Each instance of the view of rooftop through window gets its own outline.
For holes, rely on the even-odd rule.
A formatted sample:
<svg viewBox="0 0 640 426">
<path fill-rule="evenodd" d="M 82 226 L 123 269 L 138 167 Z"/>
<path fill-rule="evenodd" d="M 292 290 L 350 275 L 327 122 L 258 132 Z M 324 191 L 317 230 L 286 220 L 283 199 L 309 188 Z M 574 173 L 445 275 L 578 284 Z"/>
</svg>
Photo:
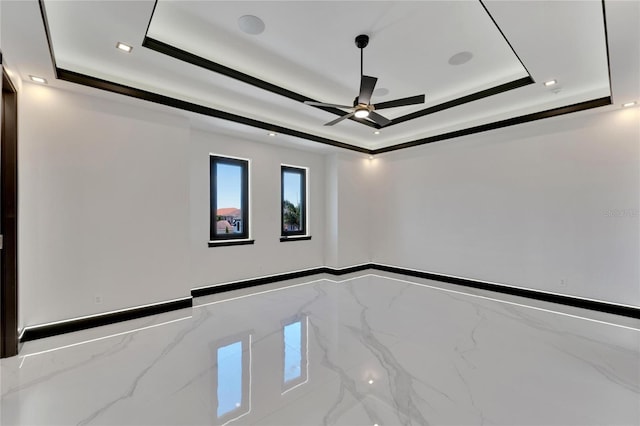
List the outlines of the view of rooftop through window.
<svg viewBox="0 0 640 426">
<path fill-rule="evenodd" d="M 223 162 L 217 162 L 215 166 L 216 180 L 216 226 L 215 231 L 217 236 L 223 237 L 243 233 L 245 224 L 243 222 L 242 198 L 243 184 L 242 180 L 243 170 L 242 165 Z"/>
</svg>

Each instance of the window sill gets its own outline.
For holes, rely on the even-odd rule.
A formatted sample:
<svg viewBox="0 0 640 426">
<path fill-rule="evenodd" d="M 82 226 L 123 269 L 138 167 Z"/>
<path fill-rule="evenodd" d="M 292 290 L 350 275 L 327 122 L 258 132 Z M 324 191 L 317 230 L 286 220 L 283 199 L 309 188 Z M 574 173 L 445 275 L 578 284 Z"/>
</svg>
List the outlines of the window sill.
<svg viewBox="0 0 640 426">
<path fill-rule="evenodd" d="M 220 240 L 218 241 L 209 241 L 208 243 L 208 247 L 234 246 L 237 245 L 253 245 L 255 241 L 256 240 Z"/>
<path fill-rule="evenodd" d="M 310 236 L 281 236 L 280 238 L 280 242 L 298 241 L 305 240 L 311 240 L 312 237 Z"/>
</svg>

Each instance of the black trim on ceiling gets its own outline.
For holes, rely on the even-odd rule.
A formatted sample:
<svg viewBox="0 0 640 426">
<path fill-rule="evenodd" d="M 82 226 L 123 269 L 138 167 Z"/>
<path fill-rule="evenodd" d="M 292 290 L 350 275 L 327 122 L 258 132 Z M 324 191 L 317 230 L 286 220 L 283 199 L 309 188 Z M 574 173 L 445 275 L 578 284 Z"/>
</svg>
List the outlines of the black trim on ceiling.
<svg viewBox="0 0 640 426">
<path fill-rule="evenodd" d="M 515 125 L 537 120 L 608 105 L 612 104 L 611 97 L 605 97 L 570 105 L 494 122 L 420 139 L 376 149 L 369 149 L 287 128 L 185 101 L 131 87 L 71 71 L 58 68 L 56 73 L 58 79 L 132 97 L 196 113 L 242 124 L 249 126 L 292 136 L 332 146 L 366 154 L 374 155 L 459 137 Z"/>
<path fill-rule="evenodd" d="M 158 0 L 154 0 L 154 3 L 146 29 L 144 35 L 145 40 L 146 38 L 153 19 L 158 2 Z M 144 40 L 143 38 L 143 44 L 142 44 L 144 47 Z"/>
<path fill-rule="evenodd" d="M 525 70 L 529 77 L 532 77 L 528 69 L 515 50 L 500 27 L 497 23 L 492 14 L 490 13 L 483 0 L 478 0 L 481 5 L 486 13 L 490 18 L 497 30 L 498 30 L 505 41 L 522 66 Z M 534 82 L 532 78 L 532 83 Z"/>
<path fill-rule="evenodd" d="M 277 132 L 328 145 L 366 154 L 373 155 L 458 137 L 536 120 L 607 105 L 612 104 L 611 97 L 596 99 L 569 106 L 556 108 L 536 113 L 460 130 L 430 137 L 418 139 L 378 149 L 368 149 L 346 143 L 286 128 L 192 103 L 131 87 L 68 70 L 64 70 L 57 67 L 45 9 L 44 0 L 38 0 L 55 75 L 59 79 L 156 103 L 243 124 L 249 126 Z M 607 59 L 609 59 L 608 37 L 606 41 Z M 518 81 L 506 84 L 519 84 Z M 606 20 L 604 21 L 606 38 Z M 525 81 L 519 81 L 521 85 Z M 609 84 L 611 92 L 611 82 Z"/>
<path fill-rule="evenodd" d="M 288 135 L 341 148 L 348 149 L 363 153 L 369 153 L 369 149 L 359 147 L 334 140 L 310 134 L 292 129 L 227 112 L 143 90 L 68 70 L 58 68 L 57 74 L 59 79 L 99 89 L 132 97 L 204 115 L 238 123 L 265 130 Z"/>
<path fill-rule="evenodd" d="M 193 299 L 189 297 L 179 300 L 160 303 L 149 306 L 139 307 L 121 311 L 97 315 L 86 318 L 75 319 L 31 328 L 26 327 L 20 341 L 25 342 L 33 340 L 87 329 L 111 324 L 172 311 L 187 308 L 193 307 Z"/>
<path fill-rule="evenodd" d="M 389 127 L 397 124 L 441 111 L 477 100 L 515 89 L 535 83 L 531 76 L 529 76 L 516 80 L 464 96 L 439 104 L 393 119 L 391 124 L 384 126 L 385 129 Z"/>
<path fill-rule="evenodd" d="M 153 20 L 157 4 L 156 0 L 142 44 L 143 46 L 176 59 L 229 77 L 302 103 L 306 101 L 318 101 L 298 93 L 268 82 L 192 53 L 148 36 L 148 31 Z M 534 84 L 534 80 L 526 67 L 482 1 L 478 0 L 481 5 L 496 27 L 527 74 L 525 77 L 445 102 L 395 118 L 385 128 L 450 108 L 524 86 Z M 377 129 L 382 129 L 380 125 L 369 120 L 352 117 L 350 119 Z M 317 106 L 312 106 L 340 116 L 346 113 L 336 108 Z"/>
<path fill-rule="evenodd" d="M 609 51 L 608 28 L 607 24 L 606 13 L 605 0 L 601 0 L 602 7 L 603 21 L 604 26 L 605 48 L 607 60 L 607 64 L 609 84 L 610 95 L 613 99 L 613 92 L 611 78 L 610 54 Z"/>
<path fill-rule="evenodd" d="M 39 0 L 39 4 L 41 15 L 43 22 L 45 34 L 53 67 L 54 76 L 59 79 L 58 73 L 58 69 L 53 48 L 52 40 L 49 26 L 48 21 L 44 0 Z"/>
<path fill-rule="evenodd" d="M 567 106 L 560 107 L 503 120 L 476 126 L 407 142 L 377 149 L 371 150 L 371 155 L 374 155 L 436 142 L 459 137 L 529 122 L 599 107 L 612 104 L 611 97 L 604 97 Z"/>
<path fill-rule="evenodd" d="M 214 72 L 279 95 L 303 103 L 306 101 L 318 101 L 313 99 L 268 82 L 215 62 L 209 60 L 150 37 L 145 36 L 142 46 L 176 59 L 208 70 Z M 339 116 L 345 115 L 346 112 L 337 108 L 327 107 L 313 105 L 311 106 Z M 355 117 L 351 117 L 352 120 L 373 128 L 381 128 L 378 125 L 368 120 L 363 120 Z"/>
</svg>

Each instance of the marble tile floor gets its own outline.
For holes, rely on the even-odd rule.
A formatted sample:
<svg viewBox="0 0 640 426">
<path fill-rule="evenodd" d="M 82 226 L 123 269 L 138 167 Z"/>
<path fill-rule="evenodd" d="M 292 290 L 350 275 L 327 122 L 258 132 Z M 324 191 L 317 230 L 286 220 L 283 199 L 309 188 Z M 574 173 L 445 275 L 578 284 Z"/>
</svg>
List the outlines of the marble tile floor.
<svg viewBox="0 0 640 426">
<path fill-rule="evenodd" d="M 545 303 L 388 274 L 358 274 L 347 278 L 319 277 L 195 299 L 193 308 L 26 343 L 17 357 L 2 360 L 0 367 L 1 394 L 0 425 L 13 425 L 457 425 L 640 425 L 640 322 L 636 320 Z"/>
</svg>

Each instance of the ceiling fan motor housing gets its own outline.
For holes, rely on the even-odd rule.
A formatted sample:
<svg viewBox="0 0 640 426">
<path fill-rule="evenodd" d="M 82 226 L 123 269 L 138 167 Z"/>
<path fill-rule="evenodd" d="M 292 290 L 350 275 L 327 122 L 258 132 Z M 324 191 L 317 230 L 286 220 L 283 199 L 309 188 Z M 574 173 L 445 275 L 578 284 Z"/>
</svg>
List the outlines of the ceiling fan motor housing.
<svg viewBox="0 0 640 426">
<path fill-rule="evenodd" d="M 356 36 L 355 41 L 356 45 L 359 49 L 363 49 L 364 48 L 368 45 L 369 41 L 369 36 L 364 34 L 363 34 Z"/>
</svg>

